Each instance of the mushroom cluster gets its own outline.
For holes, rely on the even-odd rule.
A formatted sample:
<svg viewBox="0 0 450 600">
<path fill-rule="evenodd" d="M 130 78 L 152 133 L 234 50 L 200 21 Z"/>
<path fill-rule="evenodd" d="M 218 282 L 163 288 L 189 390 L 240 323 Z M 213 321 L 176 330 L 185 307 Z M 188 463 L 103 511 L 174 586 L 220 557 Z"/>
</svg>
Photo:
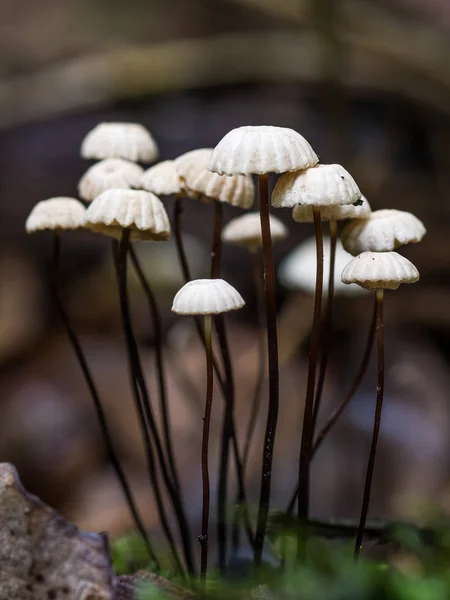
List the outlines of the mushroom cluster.
<svg viewBox="0 0 450 600">
<path fill-rule="evenodd" d="M 307 140 L 293 129 L 269 126 L 244 126 L 232 130 L 213 148 L 194 149 L 178 157 L 149 166 L 159 155 L 156 141 L 144 126 L 134 123 L 101 123 L 86 135 L 81 148 L 82 157 L 95 161 L 81 178 L 77 189 L 81 200 L 61 196 L 37 203 L 26 221 L 27 232 L 53 231 L 53 248 L 49 279 L 53 298 L 89 388 L 108 453 L 138 530 L 142 535 L 155 568 L 160 567 L 160 557 L 149 538 L 116 451 L 99 392 L 82 347 L 59 293 L 60 244 L 63 232 L 84 228 L 110 239 L 126 349 L 131 393 L 145 448 L 149 479 L 174 566 L 180 574 L 196 575 L 197 569 L 190 525 L 175 456 L 175 443 L 171 423 L 161 319 L 157 299 L 143 270 L 134 241 L 163 243 L 173 234 L 184 284 L 173 299 L 173 313 L 191 316 L 206 353 L 206 399 L 202 423 L 202 450 L 201 454 L 202 500 L 200 575 L 203 584 L 207 575 L 211 487 L 210 482 L 209 440 L 215 378 L 224 401 L 217 482 L 217 540 L 219 569 L 224 573 L 230 560 L 228 498 L 230 463 L 234 462 L 237 484 L 232 541 L 236 551 L 239 527 L 243 527 L 253 551 L 255 567 L 261 565 L 270 507 L 273 462 L 279 407 L 279 384 L 276 285 L 273 244 L 286 238 L 289 230 L 281 220 L 270 214 L 271 208 L 291 208 L 293 223 L 314 224 L 314 237 L 302 243 L 280 265 L 279 278 L 286 287 L 314 293 L 314 302 L 303 422 L 299 443 L 298 479 L 288 510 L 298 503 L 298 517 L 303 521 L 309 518 L 311 460 L 318 447 L 350 401 L 366 369 L 376 329 L 378 349 L 378 381 L 375 420 L 355 552 L 360 552 L 368 507 L 383 400 L 383 292 L 420 279 L 416 267 L 394 251 L 403 245 L 421 241 L 426 229 L 414 215 L 396 210 L 373 211 L 350 173 L 340 164 L 322 164 Z M 241 450 L 234 413 L 235 385 L 224 314 L 242 308 L 245 303 L 238 291 L 221 277 L 223 244 L 233 244 L 247 250 L 255 292 L 259 330 L 259 368 Z M 375 291 L 375 311 L 362 364 L 349 394 L 317 435 L 316 428 L 329 355 L 335 293 L 354 292 L 362 288 Z M 155 334 L 155 367 L 158 377 L 159 424 L 146 381 L 132 320 L 128 284 L 129 262 L 136 273 L 146 295 Z M 210 205 L 212 240 L 208 278 L 193 279 L 183 242 L 181 217 L 190 200 Z M 257 519 L 254 525 L 248 509 L 245 479 L 247 459 L 261 410 L 266 378 L 268 390 L 265 436 L 261 456 L 261 482 Z M 224 204 L 247 211 L 253 207 L 257 190 L 258 210 L 238 216 L 224 225 Z M 172 219 L 167 215 L 165 197 L 174 197 Z M 270 194 L 269 173 L 280 175 Z M 338 238 L 340 220 L 347 222 Z M 324 222 L 330 236 L 323 237 Z"/>
</svg>

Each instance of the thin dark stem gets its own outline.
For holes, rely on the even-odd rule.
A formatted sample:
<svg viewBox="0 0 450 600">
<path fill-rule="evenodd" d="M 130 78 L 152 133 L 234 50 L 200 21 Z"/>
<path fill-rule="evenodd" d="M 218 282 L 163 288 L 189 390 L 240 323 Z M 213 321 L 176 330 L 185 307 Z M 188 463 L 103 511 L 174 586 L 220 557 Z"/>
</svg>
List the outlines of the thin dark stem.
<svg viewBox="0 0 450 600">
<path fill-rule="evenodd" d="M 378 365 L 378 379 L 374 423 L 372 439 L 366 475 L 362 506 L 360 518 L 355 544 L 354 559 L 358 559 L 361 551 L 365 525 L 367 517 L 370 499 L 372 480 L 374 469 L 377 445 L 379 434 L 381 420 L 384 390 L 384 350 L 383 327 L 383 289 L 376 290 L 377 310 L 377 320 L 376 325 L 377 343 Z"/>
<path fill-rule="evenodd" d="M 330 416 L 328 420 L 319 433 L 313 445 L 311 453 L 311 460 L 312 460 L 328 434 L 338 421 L 345 409 L 352 399 L 363 379 L 369 364 L 373 346 L 375 335 L 377 304 L 375 295 L 374 302 L 374 307 L 364 353 L 359 369 L 350 389 L 340 404 Z M 298 483 L 291 497 L 290 501 L 286 510 L 287 514 L 292 514 L 297 496 L 298 490 Z"/>
<path fill-rule="evenodd" d="M 227 548 L 227 490 L 229 466 L 230 442 L 235 431 L 234 412 L 235 397 L 234 396 L 234 384 L 233 371 L 223 315 L 216 315 L 214 319 L 224 364 L 225 370 L 225 378 L 227 390 L 224 415 L 222 424 L 220 461 L 219 466 L 218 497 L 217 501 L 218 515 L 217 531 L 218 535 L 218 549 L 219 567 L 223 574 L 226 568 Z"/>
<path fill-rule="evenodd" d="M 227 490 L 229 463 L 230 440 L 234 425 L 233 419 L 234 401 L 234 386 L 232 366 L 223 317 L 217 314 L 214 318 L 224 369 L 225 381 L 225 409 L 222 423 L 221 440 L 220 444 L 221 448 L 219 467 L 219 473 L 217 499 L 217 532 L 219 569 L 223 574 L 226 568 L 227 548 Z M 213 236 L 211 252 L 211 265 L 210 274 L 211 278 L 220 278 L 221 264 L 221 253 L 222 247 L 221 238 L 223 215 L 222 203 L 215 201 L 214 206 L 214 215 Z"/>
<path fill-rule="evenodd" d="M 268 353 L 269 391 L 269 402 L 263 452 L 263 458 L 259 505 L 255 542 L 254 563 L 257 567 L 261 565 L 262 556 L 270 503 L 273 456 L 279 405 L 278 343 L 277 338 L 275 279 L 275 275 L 270 224 L 269 196 L 268 187 L 268 174 L 258 176 L 259 190 L 259 202 L 263 250 L 266 308 L 267 341 Z"/>
<path fill-rule="evenodd" d="M 328 433 L 332 429 L 351 400 L 356 392 L 367 370 L 369 363 L 372 351 L 375 336 L 377 307 L 376 297 L 375 297 L 373 313 L 370 326 L 365 349 L 359 370 L 351 387 L 341 403 L 329 418 L 327 422 L 319 433 L 313 446 L 312 453 L 312 457 L 313 457 L 321 445 Z"/>
<path fill-rule="evenodd" d="M 221 238 L 223 218 L 223 208 L 222 203 L 218 201 L 214 201 L 214 219 L 213 236 L 211 252 L 211 270 L 210 275 L 211 279 L 219 278 L 221 269 L 221 259 L 222 247 Z"/>
<path fill-rule="evenodd" d="M 205 409 L 203 424 L 202 447 L 201 455 L 202 457 L 202 477 L 203 499 L 202 514 L 201 533 L 199 540 L 201 547 L 201 579 L 204 584 L 206 582 L 206 578 L 208 559 L 208 535 L 210 504 L 210 489 L 208 464 L 209 454 L 209 436 L 211 415 L 213 396 L 213 376 L 212 353 L 212 336 L 211 315 L 206 315 L 204 319 L 205 345 L 207 383 Z"/>
<path fill-rule="evenodd" d="M 262 281 L 261 259 L 259 248 L 251 250 L 253 280 L 255 288 L 257 311 L 258 327 L 259 331 L 258 336 L 258 373 L 256 382 L 252 397 L 250 415 L 244 438 L 244 446 L 242 456 L 242 467 L 244 479 L 249 457 L 250 449 L 256 427 L 257 419 L 261 408 L 262 394 L 261 394 L 265 376 L 265 362 L 266 354 L 265 349 L 264 312 L 264 291 Z M 236 514 L 233 523 L 232 542 L 233 548 L 236 552 L 239 546 L 239 531 L 237 515 Z M 236 501 L 238 507 L 240 503 L 240 499 L 238 494 Z"/>
<path fill-rule="evenodd" d="M 115 472 L 136 526 L 143 539 L 151 559 L 159 569 L 159 563 L 152 547 L 136 504 L 129 484 L 116 453 L 103 406 L 95 383 L 85 355 L 80 342 L 71 322 L 59 293 L 58 277 L 60 249 L 60 236 L 55 232 L 53 239 L 53 264 L 51 280 L 51 291 L 53 302 L 65 329 L 75 355 L 89 390 L 96 414 L 105 446 L 111 463 Z"/>
<path fill-rule="evenodd" d="M 177 194 L 175 198 L 174 207 L 173 226 L 178 258 L 180 263 L 183 279 L 187 282 L 191 280 L 191 275 L 182 237 L 181 224 L 181 217 L 184 211 L 183 202 L 183 198 L 181 195 Z"/>
<path fill-rule="evenodd" d="M 251 253 L 252 261 L 252 270 L 255 289 L 258 323 L 258 327 L 261 332 L 259 336 L 258 349 L 258 374 L 252 397 L 250 416 L 244 440 L 244 447 L 242 459 L 244 474 L 247 465 L 251 443 L 254 433 L 258 416 L 261 406 L 261 393 L 265 376 L 265 362 L 264 325 L 264 290 L 262 284 L 262 279 L 260 259 L 260 253 L 257 251 Z"/>
<path fill-rule="evenodd" d="M 146 417 L 136 375 L 136 352 L 137 346 L 132 327 L 127 288 L 127 259 L 130 231 L 124 228 L 119 248 L 117 248 L 117 242 L 113 241 L 113 254 L 116 267 L 118 285 L 119 289 L 120 309 L 127 350 L 129 372 L 134 401 L 140 423 L 145 446 L 149 478 L 155 497 L 162 527 L 168 541 L 171 552 L 178 569 L 182 572 L 183 568 L 176 549 L 175 541 L 168 522 L 157 475 L 156 467 L 151 440 L 147 426 Z"/>
<path fill-rule="evenodd" d="M 154 294 L 147 280 L 135 251 L 131 244 L 129 251 L 131 260 L 147 299 L 150 311 L 154 334 L 154 342 L 158 381 L 160 403 L 165 443 L 168 460 L 173 482 L 179 494 L 181 493 L 179 479 L 175 461 L 171 428 L 170 423 L 169 410 L 165 377 L 164 371 L 162 329 L 161 314 Z"/>
<path fill-rule="evenodd" d="M 301 521 L 307 521 L 309 514 L 310 460 L 313 436 L 312 425 L 314 394 L 317 356 L 319 343 L 323 282 L 323 243 L 320 210 L 314 206 L 313 211 L 316 236 L 316 281 L 313 320 L 310 347 L 307 386 L 302 431 L 299 466 L 298 516 Z M 299 552 L 301 546 L 299 537 Z"/>
<path fill-rule="evenodd" d="M 316 429 L 322 396 L 326 375 L 331 345 L 331 337 L 333 310 L 335 269 L 335 262 L 337 235 L 337 228 L 335 220 L 330 220 L 329 224 L 330 242 L 329 270 L 328 289 L 327 301 L 324 322 L 323 322 L 322 345 L 321 357 L 316 391 L 315 396 L 313 414 L 313 437 Z"/>
<path fill-rule="evenodd" d="M 191 544 L 192 540 L 187 519 L 180 498 L 180 496 L 171 479 L 158 429 L 151 405 L 149 393 L 142 366 L 136 339 L 132 328 L 131 317 L 129 317 L 129 330 L 128 335 L 130 339 L 129 347 L 131 348 L 133 359 L 133 372 L 136 383 L 140 391 L 141 401 L 146 421 L 149 427 L 155 446 L 157 456 L 163 480 L 168 492 L 175 514 L 178 524 L 187 568 L 190 573 L 195 573 Z M 129 316 L 128 296 L 126 308 Z M 128 241 L 126 245 L 127 252 L 130 250 Z M 126 279 L 125 281 L 125 291 L 126 289 Z"/>
</svg>

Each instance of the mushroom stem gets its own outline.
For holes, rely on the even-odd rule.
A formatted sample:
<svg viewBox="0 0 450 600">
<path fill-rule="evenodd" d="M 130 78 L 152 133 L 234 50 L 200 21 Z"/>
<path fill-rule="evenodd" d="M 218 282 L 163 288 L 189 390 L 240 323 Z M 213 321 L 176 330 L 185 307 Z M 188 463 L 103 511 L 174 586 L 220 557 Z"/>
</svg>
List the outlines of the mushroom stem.
<svg viewBox="0 0 450 600">
<path fill-rule="evenodd" d="M 154 337 L 155 355 L 158 378 L 159 395 L 166 451 L 174 485 L 178 493 L 181 495 L 179 479 L 175 461 L 167 397 L 167 393 L 164 369 L 161 314 L 155 296 L 146 278 L 136 253 L 132 245 L 130 245 L 129 252 L 132 263 L 147 299 L 151 316 L 151 320 L 154 330 Z"/>
<path fill-rule="evenodd" d="M 317 422 L 326 374 L 331 344 L 331 335 L 334 295 L 335 263 L 337 235 L 337 225 L 336 220 L 331 219 L 329 223 L 330 247 L 329 267 L 328 290 L 327 300 L 322 336 L 322 347 L 320 365 L 316 391 L 315 396 L 313 414 L 313 437 L 317 426 Z"/>
<path fill-rule="evenodd" d="M 259 200 L 264 266 L 268 359 L 269 387 L 269 402 L 263 452 L 262 471 L 258 514 L 255 540 L 254 563 L 256 567 L 261 565 L 262 555 L 267 524 L 270 501 L 273 456 L 279 405 L 278 343 L 277 338 L 275 276 L 271 234 L 268 185 L 268 174 L 258 176 L 259 192 Z"/>
<path fill-rule="evenodd" d="M 365 525 L 367 517 L 370 499 L 371 487 L 381 420 L 384 390 L 384 350 L 383 327 L 383 307 L 384 289 L 376 289 L 377 316 L 376 323 L 377 345 L 378 369 L 378 377 L 376 403 L 373 432 L 368 464 L 367 469 L 364 490 L 362 506 L 355 544 L 354 556 L 357 561 L 361 551 Z"/>
<path fill-rule="evenodd" d="M 244 478 L 249 456 L 250 449 L 254 434 L 262 398 L 261 393 L 265 376 L 265 360 L 266 356 L 264 340 L 264 292 L 262 284 L 261 259 L 259 247 L 250 248 L 252 263 L 252 272 L 255 290 L 257 309 L 257 315 L 259 331 L 258 350 L 258 373 L 256 382 L 252 397 L 250 415 L 244 439 L 244 446 L 242 454 L 242 473 Z M 239 543 L 239 532 L 237 514 L 233 521 L 233 549 L 237 550 Z M 240 503 L 240 499 L 238 494 L 236 501 L 238 507 Z"/>
<path fill-rule="evenodd" d="M 331 415 L 317 436 L 312 449 L 311 459 L 312 459 L 331 429 L 332 429 L 351 400 L 356 392 L 367 370 L 369 363 L 372 351 L 375 334 L 377 313 L 377 307 L 376 294 L 375 297 L 374 308 L 365 349 L 359 370 L 349 391 L 346 395 L 341 403 Z"/>
<path fill-rule="evenodd" d="M 183 277 L 186 283 L 191 280 L 191 275 L 182 237 L 181 224 L 181 217 L 184 211 L 183 202 L 183 197 L 180 193 L 175 196 L 174 208 L 173 227 L 178 257 L 180 264 Z"/>
<path fill-rule="evenodd" d="M 178 568 L 182 573 L 183 569 L 177 552 L 174 538 L 169 525 L 159 484 L 155 460 L 147 422 L 148 414 L 145 396 L 138 373 L 140 369 L 137 345 L 132 326 L 127 288 L 127 259 L 129 244 L 130 231 L 124 228 L 118 250 L 117 242 L 113 241 L 113 253 L 115 262 L 119 292 L 120 309 L 127 350 L 128 365 L 134 401 L 142 431 L 146 453 L 148 472 L 151 486 L 154 492 L 161 524 L 168 541 L 171 552 Z M 163 471 L 163 464 L 160 465 Z"/>
<path fill-rule="evenodd" d="M 369 363 L 372 351 L 375 334 L 377 307 L 376 296 L 375 294 L 373 314 L 370 325 L 369 331 L 363 356 L 359 369 L 350 389 L 340 404 L 331 415 L 317 436 L 312 448 L 311 455 L 311 461 L 326 437 L 337 422 L 355 394 L 367 370 Z M 298 483 L 286 510 L 287 514 L 292 514 L 297 496 L 298 492 Z"/>
<path fill-rule="evenodd" d="M 313 212 L 316 237 L 316 281 L 313 320 L 310 347 L 307 386 L 302 431 L 299 466 L 298 516 L 300 520 L 304 521 L 308 519 L 309 513 L 310 460 L 313 437 L 313 410 L 317 355 L 319 343 L 320 325 L 323 284 L 323 242 L 320 209 L 313 206 Z M 299 539 L 299 553 L 300 549 L 300 537 Z"/>
<path fill-rule="evenodd" d="M 103 406 L 95 383 L 85 355 L 80 342 L 71 322 L 59 293 L 58 276 L 60 252 L 60 238 L 59 233 L 55 232 L 53 238 L 53 261 L 51 283 L 51 292 L 53 301 L 69 340 L 89 390 L 97 417 L 100 429 L 107 452 L 137 529 L 142 536 L 151 560 L 159 569 L 159 564 L 140 515 L 129 484 L 116 453 Z"/>
<path fill-rule="evenodd" d="M 212 280 L 220 277 L 221 263 L 221 254 L 222 246 L 221 239 L 223 216 L 223 210 L 222 203 L 218 201 L 214 201 L 214 222 L 213 237 L 211 253 L 211 269 L 210 276 Z"/>
<path fill-rule="evenodd" d="M 209 455 L 209 436 L 211 415 L 213 396 L 213 375 L 212 352 L 212 322 L 211 315 L 205 315 L 204 320 L 204 331 L 207 381 L 206 394 L 205 411 L 203 421 L 203 430 L 201 455 L 203 496 L 201 534 L 199 538 L 201 549 L 201 580 L 205 585 L 206 579 L 208 556 L 208 534 L 210 503 L 210 489 L 208 463 Z"/>
</svg>

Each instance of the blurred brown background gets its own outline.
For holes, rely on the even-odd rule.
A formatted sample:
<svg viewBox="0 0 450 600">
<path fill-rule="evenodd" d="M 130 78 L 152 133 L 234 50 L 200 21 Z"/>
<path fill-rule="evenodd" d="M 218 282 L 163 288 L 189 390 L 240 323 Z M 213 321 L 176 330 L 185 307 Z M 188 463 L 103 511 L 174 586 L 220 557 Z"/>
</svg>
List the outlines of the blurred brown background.
<svg viewBox="0 0 450 600">
<path fill-rule="evenodd" d="M 421 283 L 386 295 L 387 395 L 372 506 L 373 516 L 412 516 L 423 501 L 449 505 L 449 460 L 450 206 L 450 4 L 445 0 L 42 0 L 1 0 L 0 17 L 0 459 L 15 462 L 26 485 L 81 526 L 121 534 L 130 523 L 101 442 L 86 387 L 51 306 L 44 282 L 50 240 L 45 234 L 26 238 L 23 221 L 36 201 L 57 195 L 76 195 L 76 185 L 87 165 L 78 157 L 82 137 L 100 120 L 140 121 L 151 130 L 160 147 L 163 160 L 197 147 L 212 146 L 232 127 L 247 124 L 269 124 L 294 127 L 309 140 L 323 162 L 339 162 L 349 169 L 374 209 L 389 207 L 410 210 L 423 220 L 429 232 L 421 244 L 400 250 L 420 268 Z M 99 385 L 123 460 L 136 488 L 149 526 L 156 522 L 130 396 L 107 240 L 81 233 L 65 236 L 63 290 Z M 204 359 L 189 323 L 171 316 L 169 303 L 181 280 L 172 245 L 139 247 L 163 308 L 166 337 L 167 370 L 178 453 L 192 520 L 198 519 L 200 506 L 199 452 Z M 318 455 L 314 477 L 313 513 L 320 516 L 355 516 L 359 505 L 370 434 L 375 388 L 374 365 L 352 406 Z M 288 294 L 280 285 L 280 344 L 283 384 L 274 487 L 274 505 L 284 508 L 294 482 L 301 424 L 311 300 L 305 294 Z M 256 331 L 254 298 L 243 251 L 225 248 L 223 273 L 247 299 L 247 308 L 229 322 L 236 368 L 239 424 L 245 424 L 256 371 Z M 355 374 L 362 351 L 371 311 L 371 300 L 366 296 L 353 299 L 337 298 L 334 345 L 324 405 L 326 410 L 335 405 Z M 191 201 L 184 217 L 190 252 L 198 276 L 207 272 L 211 208 Z M 135 282 L 131 282 L 135 316 L 148 376 L 156 398 L 151 331 L 146 306 Z M 281 216 L 290 227 L 290 238 L 276 247 L 277 261 L 313 231 L 307 226 L 295 225 L 286 213 Z M 260 444 L 251 457 L 251 499 L 258 499 Z M 215 417 L 218 425 L 222 400 L 217 393 Z M 239 213 L 229 209 L 227 219 Z"/>
</svg>

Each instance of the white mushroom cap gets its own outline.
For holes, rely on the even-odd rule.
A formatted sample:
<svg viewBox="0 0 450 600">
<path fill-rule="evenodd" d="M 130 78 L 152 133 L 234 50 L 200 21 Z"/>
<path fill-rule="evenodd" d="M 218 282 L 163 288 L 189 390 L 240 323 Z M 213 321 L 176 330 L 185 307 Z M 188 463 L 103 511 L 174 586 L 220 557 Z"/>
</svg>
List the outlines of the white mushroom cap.
<svg viewBox="0 0 450 600">
<path fill-rule="evenodd" d="M 304 205 L 318 207 L 336 205 L 353 204 L 361 198 L 361 193 L 354 179 L 341 165 L 335 164 L 326 165 L 319 164 L 311 168 L 282 175 L 277 182 L 272 193 L 272 206 L 277 207 L 291 208 L 297 205 Z"/>
<path fill-rule="evenodd" d="M 65 197 L 57 197 L 38 202 L 33 208 L 26 221 L 26 232 L 31 233 L 42 230 L 54 230 L 58 231 L 73 230 L 83 227 L 83 222 L 86 209 L 81 202 L 73 198 Z"/>
<path fill-rule="evenodd" d="M 342 282 L 346 284 L 355 283 L 366 289 L 390 289 L 395 290 L 403 283 L 413 283 L 419 281 L 419 273 L 415 266 L 407 259 L 395 252 L 365 252 L 353 258 L 347 266 L 342 270 Z"/>
<path fill-rule="evenodd" d="M 262 245 L 260 213 L 249 213 L 236 218 L 230 221 L 224 228 L 222 232 L 222 241 L 225 242 L 249 247 L 251 249 Z M 272 241 L 275 242 L 283 239 L 287 237 L 288 231 L 284 224 L 278 219 L 270 214 L 270 225 Z"/>
<path fill-rule="evenodd" d="M 202 315 L 217 314 L 237 310 L 243 307 L 245 303 L 238 291 L 228 283 L 222 279 L 197 279 L 189 282 L 180 289 L 176 295 L 173 302 L 172 311 L 178 314 L 185 315 Z"/>
<path fill-rule="evenodd" d="M 132 162 L 118 158 L 107 158 L 95 164 L 88 169 L 81 179 L 78 185 L 79 194 L 82 199 L 88 202 L 92 201 L 103 192 L 109 189 L 122 189 L 139 188 L 141 183 L 141 177 L 143 170 L 140 166 Z"/>
<path fill-rule="evenodd" d="M 281 282 L 286 288 L 294 290 L 302 290 L 309 294 L 315 294 L 316 272 L 316 242 L 315 237 L 310 237 L 304 241 L 287 256 L 281 263 L 278 270 L 278 275 Z M 335 294 L 344 294 L 348 295 L 357 294 L 361 294 L 362 290 L 356 286 L 347 286 L 342 283 L 340 275 L 342 270 L 353 257 L 344 250 L 339 240 L 337 239 L 335 261 Z M 330 261 L 330 239 L 324 236 L 324 267 L 323 290 L 324 295 L 328 293 L 328 285 Z"/>
<path fill-rule="evenodd" d="M 100 160 L 107 158 L 123 158 L 131 161 L 147 163 L 152 162 L 157 159 L 159 153 L 158 148 L 154 139 L 146 128 L 140 124 L 132 123 L 103 122 L 99 124 L 86 135 L 82 143 L 81 154 L 83 158 Z"/>
<path fill-rule="evenodd" d="M 361 196 L 358 205 L 353 204 L 339 205 L 320 207 L 320 213 L 322 222 L 323 221 L 367 218 L 371 213 L 371 208 L 369 203 L 365 197 Z M 311 206 L 303 205 L 298 205 L 293 208 L 292 215 L 294 221 L 301 223 L 310 223 L 314 222 L 313 211 Z"/>
<path fill-rule="evenodd" d="M 177 194 L 182 190 L 179 176 L 175 168 L 174 161 L 170 160 L 165 160 L 153 166 L 144 172 L 141 179 L 141 186 L 146 190 L 160 196 L 167 196 Z"/>
<path fill-rule="evenodd" d="M 183 186 L 190 197 L 200 197 L 204 199 L 211 199 L 247 209 L 253 205 L 255 192 L 251 176 L 239 175 L 229 176 L 219 175 L 206 169 L 207 165 L 212 153 L 212 149 L 198 149 L 183 154 L 175 160 L 175 167 L 182 181 Z"/>
<path fill-rule="evenodd" d="M 318 158 L 307 140 L 297 132 L 288 128 L 269 126 L 244 126 L 232 130 L 224 136 L 214 149 L 207 168 L 221 175 L 238 175 L 276 173 L 283 173 L 311 167 L 318 162 Z"/>
<path fill-rule="evenodd" d="M 130 239 L 162 241 L 169 239 L 170 235 L 170 223 L 165 209 L 162 203 L 154 194 L 145 191 L 127 190 L 107 190 L 95 199 L 86 210 L 84 222 L 84 226 L 96 232 L 115 237 L 120 237 L 124 228 L 131 229 Z"/>
<path fill-rule="evenodd" d="M 354 255 L 367 251 L 384 252 L 393 250 L 403 245 L 419 242 L 425 234 L 426 230 L 422 222 L 411 213 L 392 209 L 385 209 L 372 212 L 367 219 L 354 221 L 346 225 L 342 232 L 342 242 L 347 251 Z"/>
</svg>

